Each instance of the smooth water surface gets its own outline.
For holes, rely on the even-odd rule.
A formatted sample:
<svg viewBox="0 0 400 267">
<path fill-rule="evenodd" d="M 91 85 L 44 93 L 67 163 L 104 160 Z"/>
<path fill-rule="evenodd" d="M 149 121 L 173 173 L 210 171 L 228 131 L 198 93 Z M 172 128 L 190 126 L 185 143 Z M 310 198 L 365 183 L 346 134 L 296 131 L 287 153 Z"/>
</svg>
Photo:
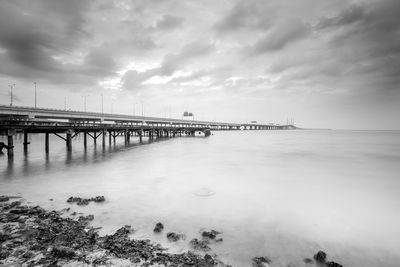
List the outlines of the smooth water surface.
<svg viewBox="0 0 400 267">
<path fill-rule="evenodd" d="M 8 159 L 6 154 L 0 155 L 0 194 L 13 195 L 19 194 L 29 201 L 47 208 L 61 209 L 69 206 L 75 211 L 96 215 L 94 224 L 103 226 L 102 233 L 109 233 L 126 224 L 136 229 L 135 238 L 148 238 L 165 245 L 175 252 L 187 249 L 188 240 L 199 236 L 200 229 L 214 229 L 222 232 L 223 243 L 212 245 L 213 250 L 225 261 L 236 266 L 251 266 L 250 259 L 255 256 L 269 256 L 273 261 L 273 266 L 305 266 L 303 259 L 322 249 L 326 251 L 329 259 L 351 267 L 399 266 L 400 226 L 400 131 L 321 131 L 294 130 L 290 131 L 242 131 L 216 132 L 210 137 L 186 137 L 161 140 L 140 145 L 135 138 L 126 146 L 121 138 L 117 143 L 103 149 L 99 140 L 96 148 L 92 145 L 85 151 L 80 137 L 73 141 L 73 153 L 66 153 L 65 142 L 52 135 L 49 156 L 44 153 L 44 135 L 31 135 L 29 152 L 23 153 L 21 136 L 17 137 L 14 159 Z M 186 234 L 186 241 L 170 244 L 163 235 L 156 236 L 151 232 L 158 220 L 166 225 L 165 232 L 174 231 Z M 108 200 L 102 204 L 92 203 L 85 207 L 67 204 L 66 199 L 71 196 L 90 197 L 103 194 Z"/>
</svg>

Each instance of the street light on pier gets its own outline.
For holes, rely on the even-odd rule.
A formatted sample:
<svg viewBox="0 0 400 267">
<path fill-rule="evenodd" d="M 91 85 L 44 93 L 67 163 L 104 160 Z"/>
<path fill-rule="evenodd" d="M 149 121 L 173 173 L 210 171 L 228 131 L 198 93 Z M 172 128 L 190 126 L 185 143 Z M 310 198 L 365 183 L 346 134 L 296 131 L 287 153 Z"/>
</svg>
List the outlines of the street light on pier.
<svg viewBox="0 0 400 267">
<path fill-rule="evenodd" d="M 34 82 L 35 90 L 35 108 L 37 108 L 37 84 L 38 83 Z"/>
<path fill-rule="evenodd" d="M 8 85 L 10 89 L 10 106 L 14 105 L 13 104 L 13 89 L 15 86 L 15 84 L 10 84 L 12 85 Z"/>
<path fill-rule="evenodd" d="M 104 111 L 104 101 L 103 94 L 101 94 L 101 111 L 102 115 Z"/>
</svg>

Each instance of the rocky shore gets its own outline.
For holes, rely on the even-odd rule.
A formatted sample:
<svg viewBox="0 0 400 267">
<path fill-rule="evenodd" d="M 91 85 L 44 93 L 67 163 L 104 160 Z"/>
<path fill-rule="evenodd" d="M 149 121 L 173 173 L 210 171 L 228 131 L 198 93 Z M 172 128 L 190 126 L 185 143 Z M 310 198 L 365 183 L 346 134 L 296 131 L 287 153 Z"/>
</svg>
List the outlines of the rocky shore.
<svg viewBox="0 0 400 267">
<path fill-rule="evenodd" d="M 91 215 L 74 217 L 69 208 L 59 211 L 49 211 L 37 206 L 29 206 L 20 201 L 8 196 L 0 196 L 0 266 L 200 266 L 229 266 L 218 259 L 209 246 L 211 244 L 223 241 L 218 231 L 212 230 L 202 232 L 199 237 L 188 241 L 193 250 L 178 254 L 169 253 L 166 248 L 147 240 L 135 240 L 129 236 L 135 231 L 131 226 L 127 225 L 120 228 L 114 234 L 101 236 L 98 232 L 98 228 L 91 227 L 90 222 L 95 218 Z M 304 264 L 315 264 L 322 267 L 342 267 L 338 263 L 327 261 L 326 252 L 320 251 L 312 258 L 304 259 Z M 155 225 L 154 234 L 165 234 L 169 241 L 174 242 L 184 238 L 183 234 L 170 232 L 164 233 L 164 225 L 160 222 Z M 69 198 L 67 202 L 85 206 L 91 202 L 104 202 L 105 198 L 100 196 L 95 198 L 85 199 L 74 197 Z M 273 262 L 267 257 L 253 257 L 252 264 L 257 267 L 273 266 Z"/>
</svg>

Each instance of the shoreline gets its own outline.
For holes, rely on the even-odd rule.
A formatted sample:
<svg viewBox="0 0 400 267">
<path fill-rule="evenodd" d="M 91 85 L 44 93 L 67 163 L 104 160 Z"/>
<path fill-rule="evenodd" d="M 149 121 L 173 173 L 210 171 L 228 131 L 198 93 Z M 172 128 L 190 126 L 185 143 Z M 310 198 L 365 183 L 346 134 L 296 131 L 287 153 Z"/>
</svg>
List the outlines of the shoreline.
<svg viewBox="0 0 400 267">
<path fill-rule="evenodd" d="M 19 197 L 0 196 L 0 265 L 11 266 L 143 266 L 217 266 L 228 267 L 232 266 L 221 261 L 209 245 L 224 242 L 220 232 L 214 230 L 204 231 L 197 238 L 187 241 L 191 249 L 182 253 L 177 254 L 168 252 L 168 249 L 150 240 L 131 239 L 130 235 L 135 231 L 129 224 L 118 229 L 115 233 L 101 236 L 98 231 L 102 227 L 94 227 L 90 225 L 94 215 L 82 215 L 76 218 L 76 212 L 70 213 L 70 208 L 68 207 L 60 211 L 46 210 L 38 206 L 31 206 L 14 199 Z M 330 267 L 342 267 L 337 262 L 327 261 L 326 252 L 319 251 L 313 257 L 305 258 L 303 263 L 307 266 Z M 185 240 L 184 234 L 164 231 L 164 225 L 160 222 L 155 225 L 154 235 L 164 235 L 171 243 L 180 240 Z M 92 202 L 105 202 L 105 197 L 99 196 L 88 199 L 84 199 L 77 197 L 72 197 L 67 200 L 68 204 L 88 205 Z M 262 267 L 273 266 L 273 262 L 266 256 L 257 256 L 248 260 L 254 267 Z"/>
</svg>

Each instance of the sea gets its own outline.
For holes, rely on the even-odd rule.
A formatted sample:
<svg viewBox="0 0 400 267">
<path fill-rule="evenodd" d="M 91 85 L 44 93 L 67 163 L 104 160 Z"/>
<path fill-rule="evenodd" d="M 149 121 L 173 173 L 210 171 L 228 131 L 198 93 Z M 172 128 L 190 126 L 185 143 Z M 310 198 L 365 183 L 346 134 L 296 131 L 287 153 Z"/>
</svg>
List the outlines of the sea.
<svg viewBox="0 0 400 267">
<path fill-rule="evenodd" d="M 127 145 L 122 137 L 103 147 L 101 140 L 95 145 L 89 137 L 87 149 L 83 148 L 83 135 L 73 138 L 72 151 L 68 152 L 64 141 L 55 135 L 50 136 L 50 152 L 46 155 L 44 145 L 44 134 L 30 134 L 28 151 L 23 150 L 23 136 L 16 136 L 14 158 L 9 158 L 6 153 L 0 154 L 0 195 L 20 196 L 30 204 L 58 210 L 68 208 L 79 213 L 94 215 L 93 225 L 101 227 L 100 234 L 108 234 L 125 225 L 131 225 L 135 230 L 133 238 L 150 240 L 166 247 L 173 253 L 179 253 L 189 249 L 189 240 L 200 237 L 203 230 L 217 230 L 224 241 L 209 245 L 222 261 L 233 266 L 251 266 L 251 258 L 264 255 L 272 260 L 271 266 L 309 266 L 303 261 L 321 250 L 326 251 L 329 260 L 351 267 L 399 267 L 400 261 L 400 131 L 306 130 L 277 130 L 272 131 L 214 131 L 211 136 L 180 137 L 151 140 L 143 139 L 142 143 L 134 136 Z M 80 206 L 65 202 L 70 196 L 91 197 L 105 195 L 106 202 Z M 168 242 L 166 232 L 176 232 L 184 235 L 186 239 L 176 242 Z M 153 234 L 153 228 L 157 222 L 162 222 L 165 227 L 163 234 Z"/>
</svg>

